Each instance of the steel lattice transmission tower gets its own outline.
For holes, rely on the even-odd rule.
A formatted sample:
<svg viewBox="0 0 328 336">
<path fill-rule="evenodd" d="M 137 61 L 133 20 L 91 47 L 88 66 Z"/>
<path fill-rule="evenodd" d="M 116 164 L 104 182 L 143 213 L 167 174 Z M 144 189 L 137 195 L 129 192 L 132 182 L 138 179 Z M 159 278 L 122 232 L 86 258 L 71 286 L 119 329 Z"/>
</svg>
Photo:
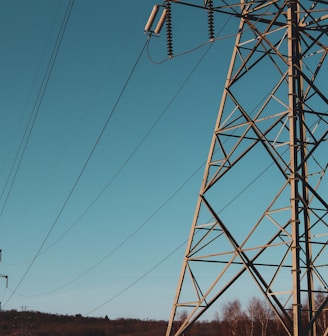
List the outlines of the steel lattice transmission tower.
<svg viewBox="0 0 328 336">
<path fill-rule="evenodd" d="M 181 335 L 217 301 L 230 292 L 238 291 L 250 281 L 265 298 L 288 335 L 328 335 L 318 325 L 328 303 L 328 257 L 327 248 L 328 226 L 327 184 L 328 82 L 327 56 L 328 48 L 328 1 L 299 1 L 295 0 L 247 1 L 214 0 L 204 2 L 195 0 L 190 2 L 164 1 L 165 13 L 170 18 L 171 4 L 198 7 L 209 12 L 210 33 L 213 34 L 213 16 L 230 15 L 238 19 L 239 23 L 226 82 L 224 87 L 212 141 L 197 203 L 191 230 L 166 336 Z M 168 56 L 172 56 L 172 44 L 170 39 Z M 234 196 L 233 202 L 226 202 Z M 167 29 L 172 29 L 169 21 Z"/>
</svg>

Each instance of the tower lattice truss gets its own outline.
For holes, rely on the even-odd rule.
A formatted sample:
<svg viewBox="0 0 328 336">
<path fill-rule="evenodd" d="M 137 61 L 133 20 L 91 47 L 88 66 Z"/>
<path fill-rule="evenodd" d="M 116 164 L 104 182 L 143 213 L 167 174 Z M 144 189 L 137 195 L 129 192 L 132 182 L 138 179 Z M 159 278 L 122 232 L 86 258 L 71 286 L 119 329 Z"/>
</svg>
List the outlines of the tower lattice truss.
<svg viewBox="0 0 328 336">
<path fill-rule="evenodd" d="M 318 322 L 328 306 L 328 254 L 327 248 L 328 226 L 327 184 L 328 82 L 327 56 L 328 50 L 328 1 L 229 1 L 207 1 L 195 5 L 214 12 L 216 17 L 230 15 L 239 19 L 239 25 L 205 170 L 168 328 L 167 335 L 181 335 L 215 303 L 224 298 L 238 298 L 254 288 L 256 292 L 262 294 L 288 335 L 326 335 L 328 331 L 319 333 Z"/>
</svg>

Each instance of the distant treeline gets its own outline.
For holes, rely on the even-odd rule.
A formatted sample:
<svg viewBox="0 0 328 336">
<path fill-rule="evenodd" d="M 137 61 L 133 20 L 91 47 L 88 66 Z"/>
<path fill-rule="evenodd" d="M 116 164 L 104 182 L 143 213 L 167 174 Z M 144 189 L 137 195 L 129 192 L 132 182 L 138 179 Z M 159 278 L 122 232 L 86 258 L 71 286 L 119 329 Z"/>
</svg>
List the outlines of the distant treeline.
<svg viewBox="0 0 328 336">
<path fill-rule="evenodd" d="M 23 311 L 9 310 L 11 311 L 0 311 L 0 336 L 96 336 L 164 336 L 167 328 L 167 321 L 146 320 L 121 318 L 119 319 L 111 319 L 106 316 L 102 318 L 84 317 L 79 314 L 74 316 L 50 314 L 32 311 Z M 231 301 L 225 304 L 212 321 L 202 321 L 194 323 L 186 332 L 184 336 L 212 336 L 216 335 L 233 336 L 286 336 L 287 333 L 282 326 L 265 301 L 257 298 L 250 299 L 246 309 L 242 309 L 240 301 L 236 300 Z M 328 327 L 328 310 L 325 310 L 317 324 L 317 336 L 323 336 Z M 178 328 L 181 320 L 185 319 L 185 313 L 183 313 L 175 323 L 174 328 Z M 316 299 L 320 301 L 326 298 L 319 296 Z"/>
</svg>

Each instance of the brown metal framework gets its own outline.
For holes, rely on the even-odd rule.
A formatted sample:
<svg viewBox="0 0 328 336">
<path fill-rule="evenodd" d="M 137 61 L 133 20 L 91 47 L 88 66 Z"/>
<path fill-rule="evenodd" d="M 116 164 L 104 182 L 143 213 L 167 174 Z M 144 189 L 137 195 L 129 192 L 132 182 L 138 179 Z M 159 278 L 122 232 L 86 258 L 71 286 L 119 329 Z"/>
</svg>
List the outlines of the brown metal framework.
<svg viewBox="0 0 328 336">
<path fill-rule="evenodd" d="M 265 298 L 288 335 L 322 335 L 328 332 L 318 331 L 317 324 L 328 303 L 328 254 L 327 248 L 328 226 L 327 184 L 328 82 L 327 76 L 328 28 L 328 1 L 300 1 L 294 0 L 246 1 L 215 0 L 178 3 L 208 9 L 209 3 L 213 12 L 236 16 L 240 21 L 206 166 L 172 310 L 166 335 L 181 335 L 215 303 L 229 293 L 237 293 L 249 280 Z"/>
</svg>

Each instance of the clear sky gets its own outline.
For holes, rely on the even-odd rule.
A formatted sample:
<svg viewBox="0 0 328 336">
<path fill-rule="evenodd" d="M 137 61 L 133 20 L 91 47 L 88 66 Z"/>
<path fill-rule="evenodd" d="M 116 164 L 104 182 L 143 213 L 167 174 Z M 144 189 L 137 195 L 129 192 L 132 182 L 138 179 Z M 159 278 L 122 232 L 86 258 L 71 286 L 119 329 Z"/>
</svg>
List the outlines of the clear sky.
<svg viewBox="0 0 328 336">
<path fill-rule="evenodd" d="M 1 48 L 0 79 L 0 246 L 2 253 L 0 273 L 9 275 L 8 289 L 0 278 L 0 299 L 4 309 L 27 309 L 54 313 L 99 316 L 168 319 L 173 300 L 203 172 L 202 166 L 206 159 L 234 40 L 230 37 L 208 45 L 206 12 L 175 6 L 173 21 L 173 49 L 176 57 L 167 61 L 165 28 L 160 37 L 152 37 L 147 48 L 143 49 L 147 40 L 144 27 L 155 1 L 149 0 L 76 0 L 65 18 L 70 2 L 55 0 L 0 0 L 0 42 Z M 216 25 L 216 34 L 223 37 L 237 32 L 237 22 L 221 16 Z"/>
</svg>

